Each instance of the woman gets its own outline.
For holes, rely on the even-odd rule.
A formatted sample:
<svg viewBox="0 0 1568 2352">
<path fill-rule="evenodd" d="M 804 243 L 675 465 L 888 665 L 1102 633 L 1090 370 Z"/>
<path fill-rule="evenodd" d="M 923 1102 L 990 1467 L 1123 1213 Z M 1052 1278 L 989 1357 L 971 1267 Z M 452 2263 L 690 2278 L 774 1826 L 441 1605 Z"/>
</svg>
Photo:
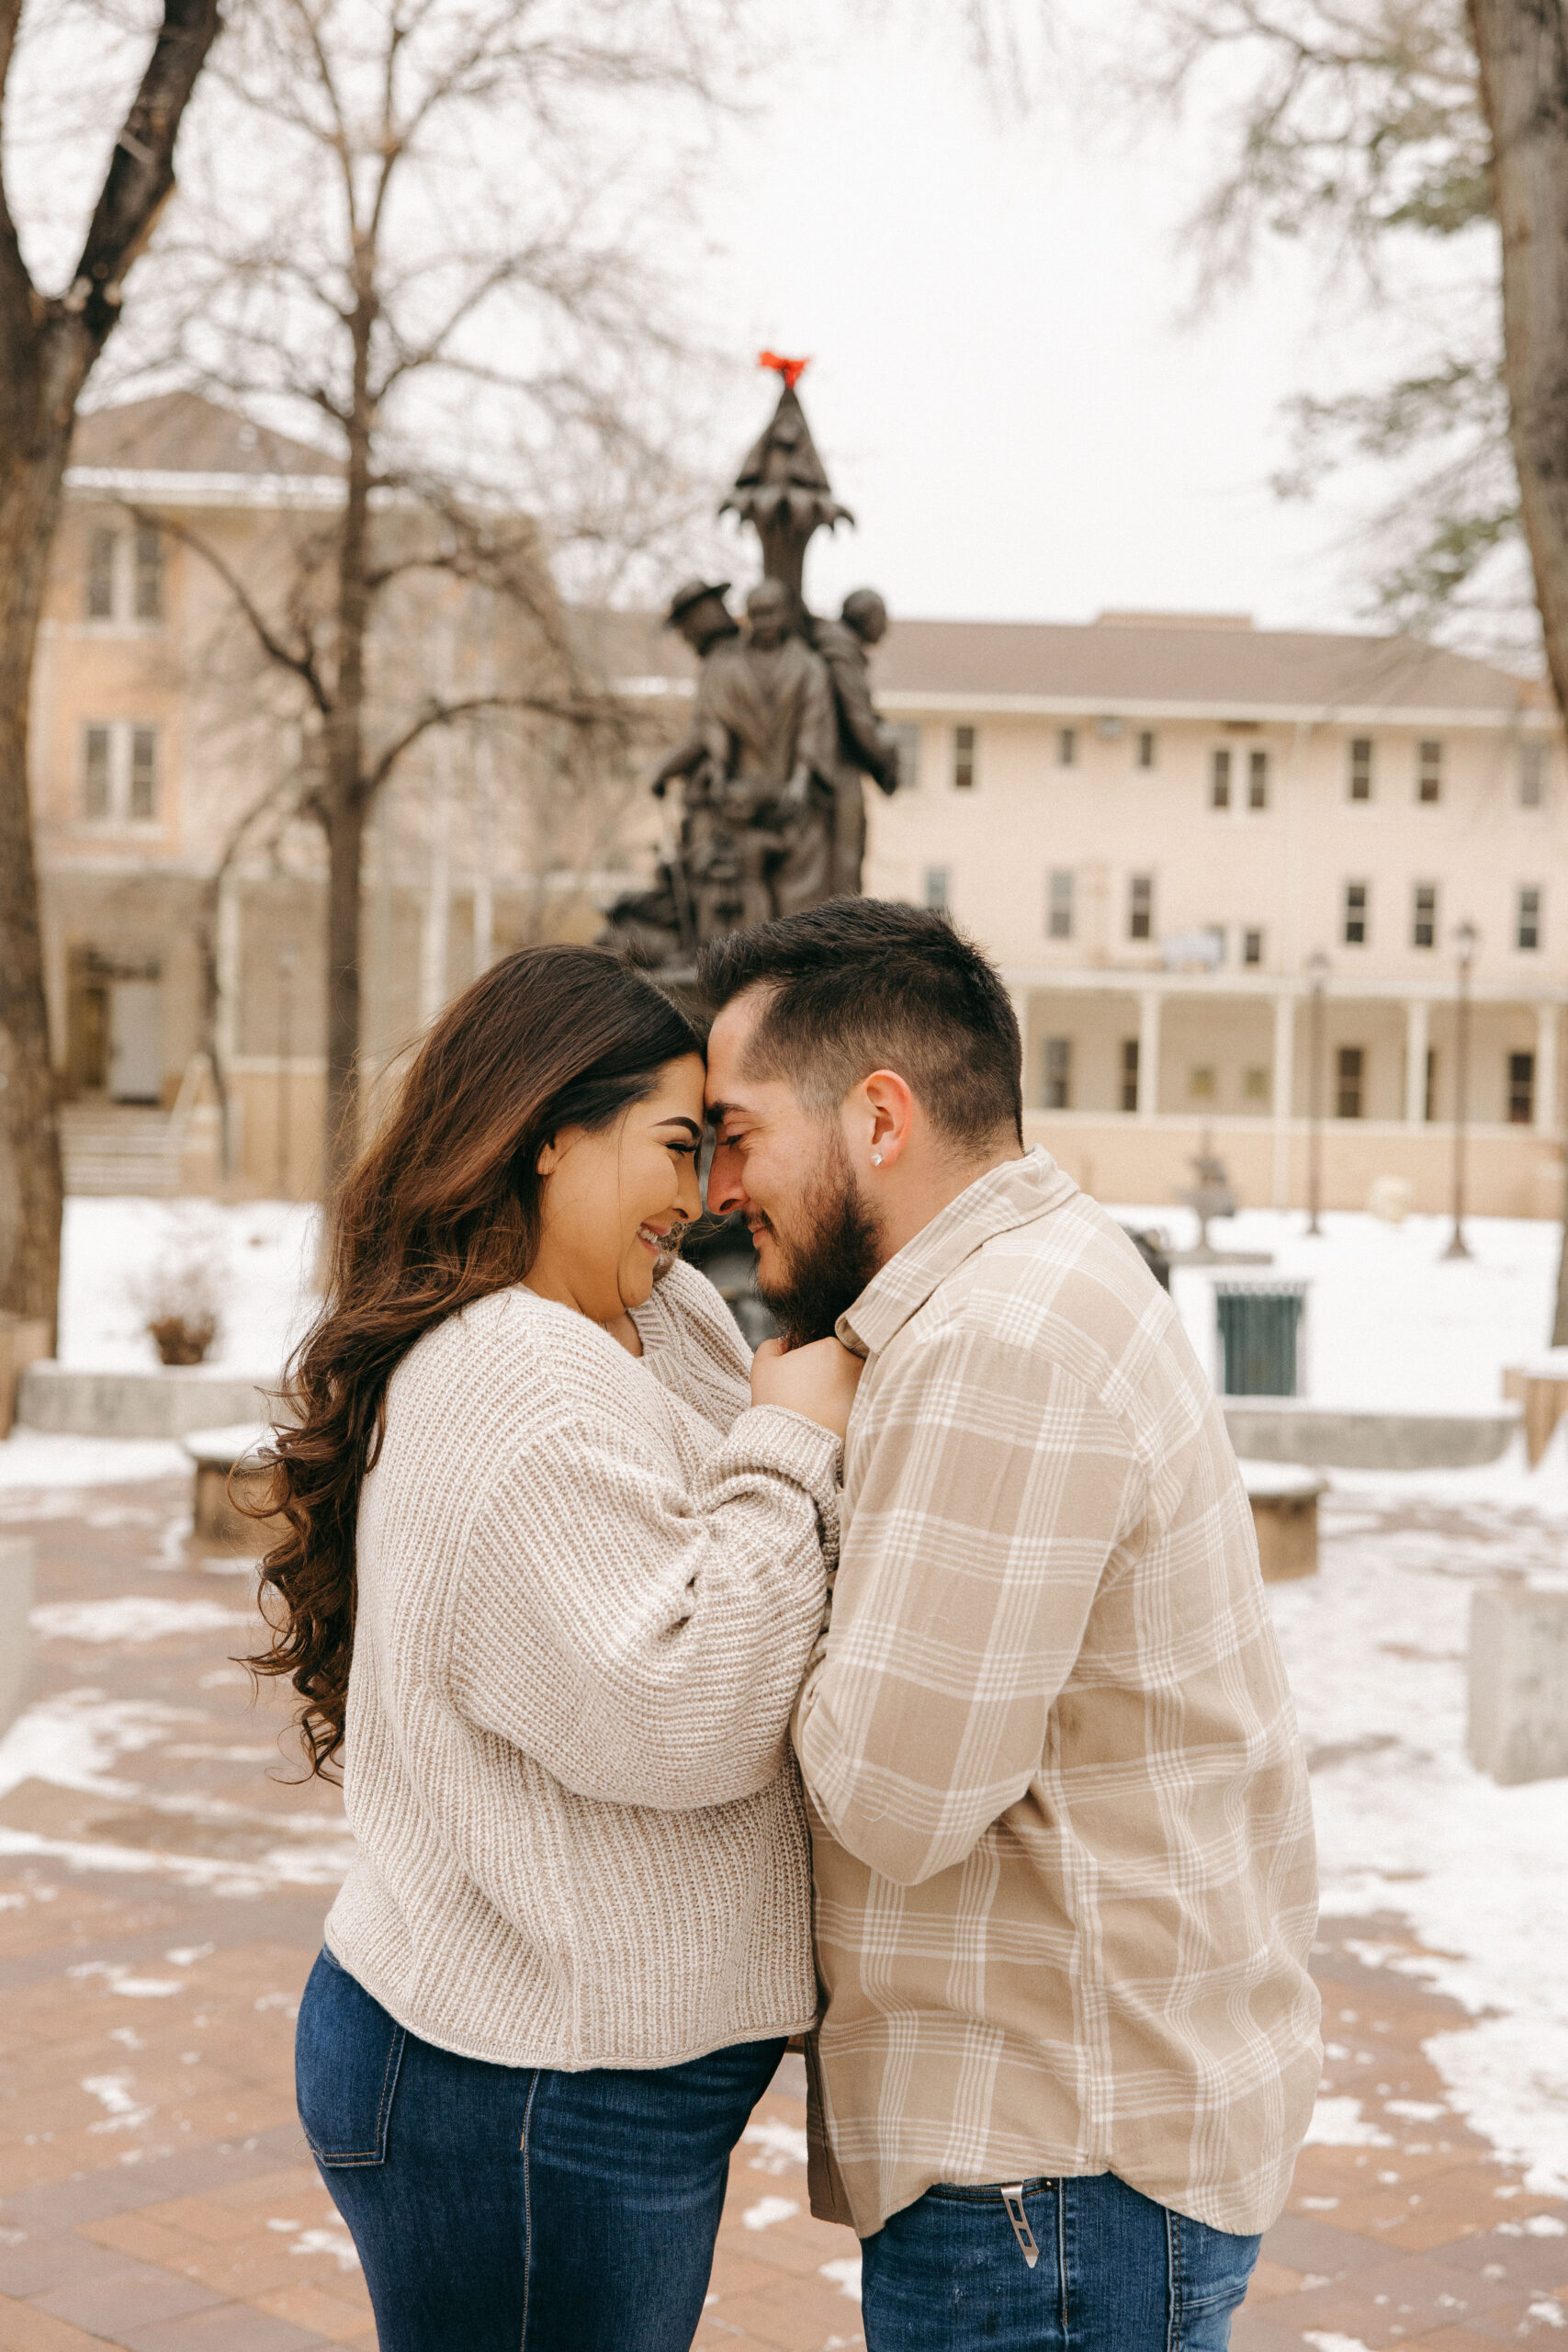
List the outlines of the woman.
<svg viewBox="0 0 1568 2352">
<path fill-rule="evenodd" d="M 357 1858 L 330 1917 L 298 2022 L 298 2098 L 309 2142 L 360 2252 L 384 2352 L 685 2352 L 701 2314 L 730 2153 L 789 2036 L 814 2018 L 808 1855 L 786 1724 L 822 1615 L 841 1442 L 859 1365 L 834 1341 L 749 1361 L 717 1294 L 670 1252 L 695 1215 L 704 1066 L 693 1029 L 649 983 L 597 949 L 555 945 L 504 958 L 448 1011 L 420 1052 L 389 1119 L 346 1184 L 337 1213 L 331 1298 L 294 1371 L 299 1422 L 276 1440 L 288 1535 L 264 1564 L 276 1639 L 257 1667 L 293 1678 L 315 1771 L 340 1758 Z"/>
</svg>

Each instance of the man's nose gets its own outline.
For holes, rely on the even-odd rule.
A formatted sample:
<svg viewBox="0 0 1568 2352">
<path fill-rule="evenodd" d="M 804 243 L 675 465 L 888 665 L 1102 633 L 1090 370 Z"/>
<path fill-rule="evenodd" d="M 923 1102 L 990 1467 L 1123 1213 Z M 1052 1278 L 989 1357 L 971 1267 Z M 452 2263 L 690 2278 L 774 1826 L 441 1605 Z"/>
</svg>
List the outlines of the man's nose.
<svg viewBox="0 0 1568 2352">
<path fill-rule="evenodd" d="M 740 1171 L 739 1155 L 731 1148 L 721 1144 L 716 1147 L 707 1182 L 706 1205 L 710 1216 L 726 1216 L 745 1206 L 746 1195 Z"/>
</svg>

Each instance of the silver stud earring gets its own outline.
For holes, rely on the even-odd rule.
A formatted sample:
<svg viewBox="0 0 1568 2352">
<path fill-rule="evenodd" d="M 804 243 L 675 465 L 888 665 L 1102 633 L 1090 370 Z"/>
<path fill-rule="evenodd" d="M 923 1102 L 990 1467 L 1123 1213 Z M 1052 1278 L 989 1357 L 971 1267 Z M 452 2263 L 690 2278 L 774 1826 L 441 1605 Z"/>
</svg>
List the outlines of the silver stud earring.
<svg viewBox="0 0 1568 2352">
<path fill-rule="evenodd" d="M 879 1152 L 874 1152 L 871 1157 L 873 1165 L 879 1167 L 883 1164 L 883 1155 Z"/>
</svg>

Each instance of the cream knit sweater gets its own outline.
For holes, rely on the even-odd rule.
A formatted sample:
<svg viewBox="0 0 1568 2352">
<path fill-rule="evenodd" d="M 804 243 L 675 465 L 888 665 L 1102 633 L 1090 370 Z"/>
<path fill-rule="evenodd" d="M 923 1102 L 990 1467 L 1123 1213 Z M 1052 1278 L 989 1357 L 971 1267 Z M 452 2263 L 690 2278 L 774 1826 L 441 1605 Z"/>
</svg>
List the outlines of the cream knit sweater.
<svg viewBox="0 0 1568 2352">
<path fill-rule="evenodd" d="M 636 1317 L 646 1351 L 639 1362 L 585 1317 L 519 1287 L 488 1298 L 424 1336 L 392 1376 L 382 1455 L 364 1484 L 358 1524 L 358 1602 L 345 1739 L 345 1796 L 357 1857 L 327 1921 L 327 1943 L 343 1964 L 405 2028 L 439 2047 L 487 2062 L 567 2068 L 668 2066 L 725 2044 L 806 2028 L 815 2016 L 808 1849 L 787 1723 L 823 1613 L 826 1551 L 836 1552 L 838 1440 L 803 1416 L 749 1405 L 745 1351 L 720 1299 L 700 1273 L 677 1263 Z"/>
</svg>

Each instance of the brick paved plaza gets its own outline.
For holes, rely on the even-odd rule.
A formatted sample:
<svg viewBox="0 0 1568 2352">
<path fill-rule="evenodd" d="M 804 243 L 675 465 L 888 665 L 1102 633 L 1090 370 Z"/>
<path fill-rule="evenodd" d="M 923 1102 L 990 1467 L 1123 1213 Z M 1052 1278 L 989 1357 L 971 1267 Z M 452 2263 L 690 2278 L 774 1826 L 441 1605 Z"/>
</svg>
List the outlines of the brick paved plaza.
<svg viewBox="0 0 1568 2352">
<path fill-rule="evenodd" d="M 6 1532 L 33 1534 L 39 1552 L 38 1703 L 7 1746 L 27 1770 L 0 1800 L 0 1979 L 4 1984 L 4 2133 L 0 2143 L 0 2352 L 280 2352 L 325 2344 L 373 2347 L 376 2339 L 351 2245 L 307 2156 L 292 2106 L 291 2021 L 345 1848 L 333 1792 L 280 1782 L 276 1698 L 252 1708 L 248 1679 L 226 1661 L 248 1644 L 250 1576 L 244 1562 L 204 1562 L 184 1535 L 188 1494 L 171 1482 L 4 1498 Z M 1234 2340 L 1238 2352 L 1378 2352 L 1394 2345 L 1434 2352 L 1562 2341 L 1568 2318 L 1568 2206 L 1536 2195 L 1450 2112 L 1423 2041 L 1467 2025 L 1465 2012 L 1387 1961 L 1413 1950 L 1398 1921 L 1336 1919 L 1316 1955 L 1331 2054 L 1325 2095 L 1344 2098 L 1349 2144 L 1313 2144 L 1302 2155 L 1289 2213 L 1272 2233 Z M 861 2344 L 854 2239 L 806 2213 L 802 2068 L 789 2059 L 739 2149 L 701 2343 L 822 2352 Z"/>
</svg>

